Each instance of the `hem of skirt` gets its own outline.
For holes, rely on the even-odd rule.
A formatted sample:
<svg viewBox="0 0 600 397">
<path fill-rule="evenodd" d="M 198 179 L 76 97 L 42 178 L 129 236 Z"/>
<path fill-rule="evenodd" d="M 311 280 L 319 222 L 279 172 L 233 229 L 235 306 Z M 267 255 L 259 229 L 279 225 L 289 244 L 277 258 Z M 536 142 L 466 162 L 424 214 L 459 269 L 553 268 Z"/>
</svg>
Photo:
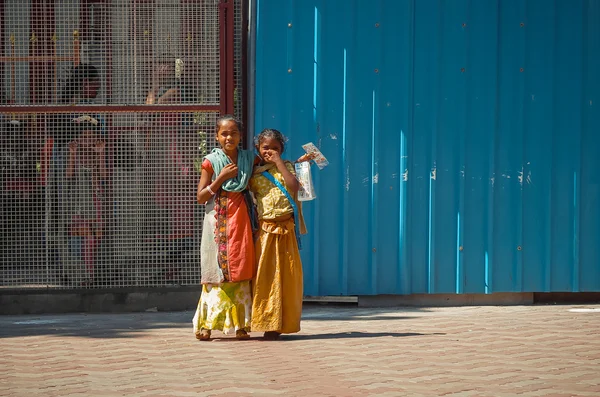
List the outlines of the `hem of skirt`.
<svg viewBox="0 0 600 397">
<path fill-rule="evenodd" d="M 285 330 L 279 329 L 272 327 L 256 327 L 252 326 L 251 328 L 251 332 L 277 332 L 281 334 L 290 334 L 297 333 L 301 331 L 300 327 L 296 330 Z"/>
<path fill-rule="evenodd" d="M 225 335 L 231 335 L 235 334 L 238 330 L 243 330 L 247 332 L 251 332 L 251 328 L 250 327 L 230 328 L 225 329 L 221 328 L 214 328 L 202 327 L 197 329 L 200 331 L 195 332 L 195 335 L 199 335 L 202 329 L 204 329 L 212 331 L 219 331 L 221 332 Z"/>
</svg>

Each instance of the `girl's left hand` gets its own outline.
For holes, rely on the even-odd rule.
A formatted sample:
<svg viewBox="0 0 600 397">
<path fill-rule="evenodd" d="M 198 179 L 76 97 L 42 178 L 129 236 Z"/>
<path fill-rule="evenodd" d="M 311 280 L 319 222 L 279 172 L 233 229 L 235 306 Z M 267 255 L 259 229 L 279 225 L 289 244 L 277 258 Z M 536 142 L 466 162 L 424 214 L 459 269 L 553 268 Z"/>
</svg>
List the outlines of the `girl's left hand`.
<svg viewBox="0 0 600 397">
<path fill-rule="evenodd" d="M 303 155 L 296 160 L 296 163 L 299 163 L 313 160 L 315 158 L 316 154 L 314 153 L 307 153 Z"/>
</svg>

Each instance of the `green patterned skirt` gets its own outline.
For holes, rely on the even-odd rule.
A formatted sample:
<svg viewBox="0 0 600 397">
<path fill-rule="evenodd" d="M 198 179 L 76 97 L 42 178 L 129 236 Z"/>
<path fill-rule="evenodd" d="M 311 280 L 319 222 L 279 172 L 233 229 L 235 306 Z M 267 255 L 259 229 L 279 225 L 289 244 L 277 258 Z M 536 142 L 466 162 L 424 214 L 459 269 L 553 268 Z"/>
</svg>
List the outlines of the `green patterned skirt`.
<svg viewBox="0 0 600 397">
<path fill-rule="evenodd" d="M 250 281 L 224 283 L 219 285 L 213 285 L 207 284 L 203 285 L 201 295 L 193 321 L 194 334 L 198 335 L 202 329 L 219 330 L 226 334 L 234 333 L 238 330 L 250 331 L 252 307 L 252 301 Z"/>
</svg>

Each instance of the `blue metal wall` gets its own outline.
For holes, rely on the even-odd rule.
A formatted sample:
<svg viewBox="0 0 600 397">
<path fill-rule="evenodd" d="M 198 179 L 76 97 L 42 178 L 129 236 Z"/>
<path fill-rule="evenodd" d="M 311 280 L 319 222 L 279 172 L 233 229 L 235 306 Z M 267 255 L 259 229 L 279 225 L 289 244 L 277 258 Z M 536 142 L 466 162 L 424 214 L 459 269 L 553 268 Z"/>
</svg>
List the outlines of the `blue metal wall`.
<svg viewBox="0 0 600 397">
<path fill-rule="evenodd" d="M 304 238 L 305 294 L 314 295 L 445 293 L 488 293 L 506 291 L 600 291 L 600 0 L 378 0 L 256 0 L 256 53 L 255 130 L 273 126 L 289 136 L 287 157 L 291 159 L 302 153 L 300 145 L 313 140 L 332 163 L 324 170 L 313 169 L 318 199 L 304 205 L 310 234 Z"/>
</svg>

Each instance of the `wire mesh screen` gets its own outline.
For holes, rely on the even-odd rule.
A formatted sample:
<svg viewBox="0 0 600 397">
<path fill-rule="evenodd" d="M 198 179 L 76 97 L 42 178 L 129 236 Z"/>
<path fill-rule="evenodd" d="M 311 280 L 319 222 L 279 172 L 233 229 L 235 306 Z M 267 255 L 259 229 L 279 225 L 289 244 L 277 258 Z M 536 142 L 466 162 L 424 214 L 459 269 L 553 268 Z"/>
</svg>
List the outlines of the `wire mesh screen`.
<svg viewBox="0 0 600 397">
<path fill-rule="evenodd" d="M 195 196 L 201 158 L 217 144 L 213 136 L 222 98 L 220 39 L 222 28 L 220 0 L 91 1 L 23 1 L 5 0 L 0 2 L 0 52 L 1 204 L 0 288 L 48 287 L 53 288 L 73 288 L 151 286 L 200 283 L 200 261 L 199 246 L 204 208 L 196 203 Z M 234 43 L 235 114 L 240 115 L 241 63 L 240 43 Z M 235 36 L 230 39 L 241 42 L 241 1 L 235 1 Z"/>
<path fill-rule="evenodd" d="M 242 35 L 244 34 L 242 17 L 243 18 L 241 5 L 234 8 L 234 113 L 240 120 L 242 116 L 243 81 L 242 77 Z"/>
</svg>

